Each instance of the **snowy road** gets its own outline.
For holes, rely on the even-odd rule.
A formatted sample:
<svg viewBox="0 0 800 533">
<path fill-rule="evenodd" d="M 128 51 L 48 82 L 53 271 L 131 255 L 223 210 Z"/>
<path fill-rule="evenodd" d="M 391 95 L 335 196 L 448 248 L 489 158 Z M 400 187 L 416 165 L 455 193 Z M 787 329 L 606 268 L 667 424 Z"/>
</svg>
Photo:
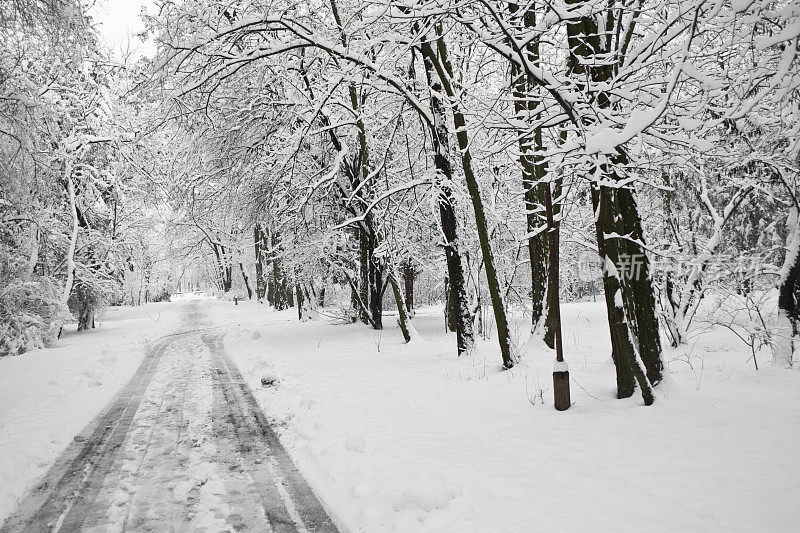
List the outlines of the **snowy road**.
<svg viewBox="0 0 800 533">
<path fill-rule="evenodd" d="M 28 495 L 0 531 L 228 531 L 325 532 L 337 530 L 311 489 L 304 481 L 273 432 L 243 379 L 224 351 L 221 332 L 215 330 L 195 304 L 187 307 L 180 330 L 153 343 L 134 378 L 63 454 L 42 481 Z"/>
</svg>

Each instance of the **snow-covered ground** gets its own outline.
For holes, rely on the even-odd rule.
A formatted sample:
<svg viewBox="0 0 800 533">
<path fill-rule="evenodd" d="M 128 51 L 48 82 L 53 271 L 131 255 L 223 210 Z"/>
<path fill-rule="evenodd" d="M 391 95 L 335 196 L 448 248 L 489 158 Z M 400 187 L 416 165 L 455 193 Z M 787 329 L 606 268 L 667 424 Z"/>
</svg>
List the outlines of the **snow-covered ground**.
<svg viewBox="0 0 800 533">
<path fill-rule="evenodd" d="M 65 326 L 65 333 L 55 347 L 0 359 L 0 522 L 12 511 L 17 500 L 49 467 L 87 423 L 100 412 L 135 372 L 143 357 L 146 343 L 176 329 L 181 303 L 169 304 L 149 304 L 138 308 L 120 307 L 107 309 L 97 321 L 97 330 L 77 333 L 74 325 Z"/>
<path fill-rule="evenodd" d="M 361 325 L 332 325 L 322 321 L 299 323 L 293 310 L 277 313 L 249 304 L 210 303 L 212 315 L 232 325 L 225 344 L 269 417 L 277 423 L 283 441 L 330 511 L 355 531 L 420 531 L 499 532 L 545 530 L 570 531 L 799 531 L 797 504 L 800 494 L 800 455 L 793 450 L 800 434 L 800 373 L 774 369 L 764 360 L 756 373 L 746 346 L 725 331 L 715 331 L 667 354 L 668 379 L 660 386 L 656 405 L 644 408 L 640 398 L 617 400 L 603 303 L 564 304 L 565 349 L 571 372 L 573 408 L 559 413 L 552 408 L 552 355 L 539 346 L 525 346 L 526 356 L 517 368 L 501 373 L 495 339 L 482 342 L 472 358 L 454 358 L 454 340 L 444 334 L 440 309 L 426 309 L 413 320 L 423 339 L 404 346 L 395 327 L 377 333 Z M 263 377 L 277 380 L 277 386 L 262 386 Z M 525 327 L 521 319 L 516 328 L 524 338 Z"/>
<path fill-rule="evenodd" d="M 563 413 L 552 409 L 552 354 L 538 345 L 525 346 L 523 362 L 510 371 L 500 371 L 495 338 L 480 342 L 474 356 L 456 359 L 453 338 L 443 332 L 441 309 L 423 309 L 413 321 L 421 337 L 405 346 L 390 316 L 384 319 L 389 328 L 379 333 L 360 325 L 335 325 L 323 320 L 299 323 L 295 311 L 275 312 L 257 304 L 204 300 L 200 306 L 226 334 L 225 345 L 298 466 L 336 521 L 355 531 L 413 531 L 508 532 L 547 529 L 561 531 L 799 531 L 800 456 L 795 449 L 800 433 L 800 372 L 773 369 L 765 360 L 755 372 L 747 347 L 727 331 L 715 331 L 667 354 L 668 379 L 659 388 L 655 406 L 643 407 L 640 397 L 617 401 L 603 303 L 586 302 L 564 305 L 565 350 L 571 373 L 573 408 Z M 174 330 L 184 302 L 110 309 L 96 331 L 67 335 L 57 347 L 0 360 L 0 521 L 8 514 L 19 497 L 136 371 L 146 342 Z M 526 338 L 523 318 L 514 324 L 520 338 Z"/>
</svg>

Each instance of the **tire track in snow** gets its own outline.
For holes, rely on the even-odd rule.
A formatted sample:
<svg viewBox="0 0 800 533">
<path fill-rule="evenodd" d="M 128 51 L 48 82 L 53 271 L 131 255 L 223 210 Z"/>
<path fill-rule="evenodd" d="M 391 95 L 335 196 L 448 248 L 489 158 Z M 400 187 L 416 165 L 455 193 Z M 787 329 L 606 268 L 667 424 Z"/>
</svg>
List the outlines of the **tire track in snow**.
<svg viewBox="0 0 800 533">
<path fill-rule="evenodd" d="M 222 334 L 214 332 L 197 306 L 192 304 L 184 318 L 182 330 L 161 338 L 149 347 L 137 373 L 103 412 L 82 432 L 0 528 L 0 533 L 19 531 L 132 531 L 213 529 L 230 531 L 325 532 L 338 531 L 272 431 L 250 390 L 223 349 Z"/>
</svg>

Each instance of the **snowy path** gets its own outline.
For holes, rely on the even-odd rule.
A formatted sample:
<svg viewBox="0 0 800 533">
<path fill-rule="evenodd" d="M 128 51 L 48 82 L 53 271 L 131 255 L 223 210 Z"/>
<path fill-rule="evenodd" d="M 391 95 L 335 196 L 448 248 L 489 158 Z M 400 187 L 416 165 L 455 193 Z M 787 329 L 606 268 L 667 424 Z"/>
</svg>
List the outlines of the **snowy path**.
<svg viewBox="0 0 800 533">
<path fill-rule="evenodd" d="M 136 375 L 99 417 L 91 423 L 22 502 L 0 531 L 259 531 L 337 531 L 326 512 L 298 472 L 265 419 L 245 382 L 222 348 L 222 338 L 195 305 L 189 307 L 179 331 L 158 340 L 150 348 Z"/>
</svg>

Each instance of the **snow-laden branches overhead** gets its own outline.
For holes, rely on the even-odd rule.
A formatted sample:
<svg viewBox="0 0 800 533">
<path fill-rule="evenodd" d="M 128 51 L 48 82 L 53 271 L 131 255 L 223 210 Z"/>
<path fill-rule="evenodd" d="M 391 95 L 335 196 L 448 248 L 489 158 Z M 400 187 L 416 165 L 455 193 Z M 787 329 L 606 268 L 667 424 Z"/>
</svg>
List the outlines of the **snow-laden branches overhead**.
<svg viewBox="0 0 800 533">
<path fill-rule="evenodd" d="M 759 257 L 758 271 L 727 275 L 749 289 L 761 284 L 793 285 L 789 211 L 797 203 L 800 97 L 797 2 L 690 0 L 588 0 L 501 2 L 486 0 L 201 0 L 179 3 L 163 0 L 145 16 L 145 33 L 157 41 L 157 56 L 129 66 L 105 66 L 89 26 L 77 31 L 83 3 L 75 2 L 69 20 L 48 41 L 24 37 L 25 24 L 36 36 L 56 20 L 45 10 L 22 18 L 18 3 L 2 12 L 8 46 L 0 53 L 3 171 L 51 184 L 41 198 L 18 187 L 8 196 L 24 206 L 1 218 L 27 245 L 21 272 L 47 272 L 67 299 L 75 295 L 71 279 L 89 278 L 106 255 L 129 272 L 145 301 L 154 282 L 164 287 L 189 277 L 230 293 L 239 287 L 281 309 L 297 301 L 301 317 L 325 286 L 351 291 L 349 313 L 375 328 L 382 328 L 383 307 L 393 298 L 408 338 L 414 273 L 424 271 L 432 300 L 446 301 L 448 329 L 455 332 L 459 355 L 472 351 L 482 307 L 491 304 L 503 367 L 510 368 L 518 359 L 508 320 L 510 306 L 526 306 L 532 332 L 557 349 L 558 297 L 604 292 L 621 397 L 639 388 L 646 403 L 653 401 L 663 367 L 659 323 L 677 344 L 684 341 L 705 294 L 724 286 L 732 255 Z M 576 271 L 589 246 L 599 254 L 588 280 Z M 182 265 L 175 273 L 158 270 L 168 257 Z M 56 245 L 44 259 L 38 245 L 52 238 Z M 400 274 L 408 274 L 409 295 L 400 290 Z"/>
</svg>

